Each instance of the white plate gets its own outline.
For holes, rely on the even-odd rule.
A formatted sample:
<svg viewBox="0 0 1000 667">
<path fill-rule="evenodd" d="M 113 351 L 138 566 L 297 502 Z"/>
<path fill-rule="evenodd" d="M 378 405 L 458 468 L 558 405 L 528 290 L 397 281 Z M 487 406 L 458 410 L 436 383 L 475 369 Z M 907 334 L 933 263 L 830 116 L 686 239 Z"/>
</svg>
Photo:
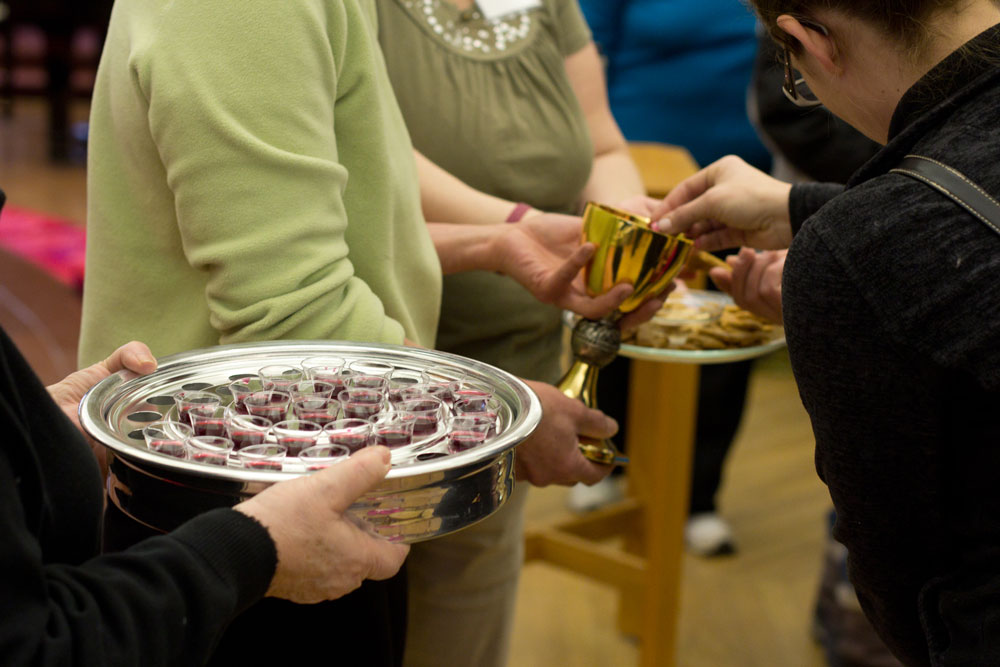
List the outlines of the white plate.
<svg viewBox="0 0 1000 667">
<path fill-rule="evenodd" d="M 625 343 L 621 345 L 618 355 L 638 360 L 661 362 L 693 364 L 710 364 L 729 363 L 751 359 L 766 355 L 783 347 L 786 343 L 783 328 L 775 326 L 774 337 L 770 342 L 755 346 L 714 350 L 687 350 L 668 348 L 656 348 Z M 733 303 L 731 297 L 723 293 L 706 290 L 686 290 L 688 298 L 729 304 Z M 572 329 L 580 317 L 566 310 L 563 315 L 563 324 Z"/>
<path fill-rule="evenodd" d="M 662 362 L 694 364 L 712 364 L 736 362 L 760 357 L 775 351 L 785 346 L 785 338 L 782 330 L 778 338 L 762 345 L 739 348 L 730 348 L 719 350 L 685 350 L 665 348 L 655 348 L 622 343 L 619 353 L 622 356 L 639 360 Z"/>
</svg>

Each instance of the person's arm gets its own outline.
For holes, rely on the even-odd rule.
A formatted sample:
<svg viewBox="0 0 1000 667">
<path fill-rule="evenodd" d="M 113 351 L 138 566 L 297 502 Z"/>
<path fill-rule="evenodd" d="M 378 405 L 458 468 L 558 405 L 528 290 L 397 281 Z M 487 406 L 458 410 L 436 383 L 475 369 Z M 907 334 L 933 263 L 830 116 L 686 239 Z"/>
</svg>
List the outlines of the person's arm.
<svg viewBox="0 0 1000 667">
<path fill-rule="evenodd" d="M 517 204 L 476 190 L 440 167 L 418 151 L 414 150 L 418 168 L 422 211 L 426 220 L 430 222 L 438 222 L 488 225 L 502 223 L 510 216 Z M 540 212 L 533 209 L 523 214 L 521 219 Z"/>
<path fill-rule="evenodd" d="M 13 470 L 7 457 L 0 452 L 0 556 L 4 564 L 0 602 L 0 652 L 6 664 L 73 665 L 150 665 L 201 664 L 207 658 L 218 634 L 235 615 L 266 592 L 275 564 L 274 548 L 263 526 L 232 510 L 216 510 L 198 518 L 174 534 L 149 540 L 124 553 L 95 558 L 82 564 L 47 563 L 42 548 L 25 521 L 29 509 L 21 505 L 17 492 L 21 471 Z"/>
<path fill-rule="evenodd" d="M 620 285 L 604 295 L 589 297 L 576 276 L 594 252 L 593 244 L 580 245 L 581 220 L 573 216 L 544 213 L 530 208 L 516 224 L 503 224 L 517 204 L 475 190 L 415 151 L 419 173 L 422 205 L 428 228 L 445 275 L 475 270 L 495 271 L 509 275 L 541 301 L 571 310 L 586 317 L 597 318 L 605 316 L 632 292 L 628 285 Z"/>
<path fill-rule="evenodd" d="M 0 443 L 0 560 L 5 564 L 0 579 L 0 652 L 6 664 L 78 665 L 167 665 L 204 663 L 223 629 L 233 617 L 265 594 L 303 602 L 335 598 L 357 587 L 364 578 L 386 578 L 399 569 L 407 549 L 369 536 L 344 517 L 344 510 L 357 496 L 378 484 L 389 468 L 389 453 L 383 448 L 372 448 L 329 470 L 271 487 L 235 508 L 214 510 L 192 520 L 167 535 L 146 540 L 123 552 L 80 560 L 65 557 L 67 553 L 88 554 L 87 542 L 96 547 L 96 507 L 93 536 L 81 525 L 75 540 L 64 533 L 67 515 L 86 516 L 62 506 L 65 502 L 88 502 L 77 493 L 89 487 L 57 488 L 65 485 L 93 483 L 92 502 L 100 502 L 98 479 L 85 465 L 70 465 L 68 475 L 51 459 L 55 453 L 78 458 L 83 446 L 76 428 L 63 413 L 72 411 L 91 384 L 126 364 L 139 373 L 150 370 L 149 351 L 130 343 L 102 362 L 76 373 L 50 388 L 56 404 L 0 329 L 0 426 L 6 434 Z M 302 514 L 304 504 L 316 511 Z"/>
<path fill-rule="evenodd" d="M 541 214 L 515 224 L 491 225 L 429 223 L 428 227 L 445 275 L 473 270 L 495 271 L 508 275 L 531 292 L 539 301 L 571 310 L 585 317 L 599 318 L 608 314 L 632 293 L 632 286 L 625 284 L 617 285 L 604 294 L 589 297 L 578 275 L 595 251 L 594 244 L 580 244 L 580 218 L 555 214 Z"/>
<path fill-rule="evenodd" d="M 613 75 L 622 39 L 623 26 L 628 0 L 580 0 L 579 4 L 593 37 L 606 64 L 607 75 L 609 80 Z"/>
<path fill-rule="evenodd" d="M 583 110 L 594 147 L 594 160 L 591 174 L 580 196 L 581 206 L 590 200 L 615 204 L 646 193 L 639 172 L 629 152 L 627 143 L 616 122 L 609 106 L 604 76 L 596 46 L 591 42 L 565 59 L 565 67 L 575 94 Z"/>
<path fill-rule="evenodd" d="M 633 292 L 633 287 L 625 282 L 616 285 L 604 294 L 590 296 L 579 276 L 581 270 L 593 255 L 596 246 L 592 243 L 580 244 L 581 220 L 575 217 L 556 214 L 539 214 L 515 224 L 503 225 L 472 225 L 432 223 L 428 226 L 445 274 L 474 270 L 496 271 L 508 275 L 527 289 L 541 302 L 555 305 L 592 319 L 606 316 Z M 652 298 L 622 319 L 621 326 L 628 328 L 649 319 L 663 303 L 657 298 Z"/>
<path fill-rule="evenodd" d="M 338 158 L 336 102 L 342 91 L 339 76 L 347 59 L 371 59 L 375 68 L 377 55 L 363 51 L 345 53 L 355 32 L 368 29 L 348 6 L 332 9 L 323 17 L 314 3 L 275 4 L 257 1 L 236 11 L 223 11 L 217 3 L 187 3 L 162 13 L 156 39 L 136 60 L 135 84 L 147 93 L 149 126 L 174 197 L 177 223 L 188 263 L 208 275 L 205 297 L 210 319 L 224 343 L 274 338 L 343 339 L 401 343 L 403 327 L 385 314 L 381 300 L 355 273 L 345 235 L 348 225 L 366 225 L 366 220 L 348 219 L 344 196 L 349 174 Z"/>
<path fill-rule="evenodd" d="M 594 484 L 609 475 L 611 467 L 593 463 L 584 457 L 579 448 L 579 437 L 607 438 L 612 436 L 619 430 L 615 420 L 594 409 L 588 408 L 579 400 L 567 397 L 554 386 L 536 381 L 526 381 L 539 398 L 543 411 L 543 418 L 537 429 L 516 449 L 515 474 L 518 480 L 526 481 L 535 486 L 546 486 L 551 484 L 572 485 L 579 482 Z"/>
<path fill-rule="evenodd" d="M 0 473 L 0 619 L 0 655 L 6 665 L 133 665 L 202 664 L 224 624 L 266 591 L 275 566 L 275 549 L 261 525 L 236 512 L 221 510 L 204 515 L 177 533 L 152 540 L 127 553 L 86 559 L 97 550 L 101 495 L 99 480 L 79 431 L 57 406 L 4 333 L 0 330 Z M 83 392 L 70 392 L 72 380 L 58 393 L 65 408 L 78 404 Z"/>
<path fill-rule="evenodd" d="M 149 665 L 203 664 L 221 632 L 236 615 L 266 594 L 305 603 L 336 598 L 356 588 L 365 578 L 384 579 L 399 570 L 407 548 L 371 537 L 344 517 L 344 510 L 358 495 L 376 485 L 388 469 L 388 453 L 382 463 L 373 448 L 362 456 L 314 475 L 274 486 L 232 510 L 218 509 L 199 516 L 165 536 L 147 539 L 124 552 L 95 557 L 81 564 L 49 562 L 24 519 L 28 514 L 17 495 L 19 475 L 0 452 L 0 556 L 4 563 L 0 601 L 0 652 L 10 664 Z M 317 510 L 305 515 L 300 510 L 305 504 Z"/>
<path fill-rule="evenodd" d="M 789 204 L 789 196 L 792 186 L 771 177 L 731 154 L 716 161 L 678 184 L 651 215 L 654 229 L 670 234 L 685 233 L 696 239 L 696 247 L 709 251 L 741 246 L 763 249 L 780 249 L 788 247 L 792 238 Z"/>
</svg>

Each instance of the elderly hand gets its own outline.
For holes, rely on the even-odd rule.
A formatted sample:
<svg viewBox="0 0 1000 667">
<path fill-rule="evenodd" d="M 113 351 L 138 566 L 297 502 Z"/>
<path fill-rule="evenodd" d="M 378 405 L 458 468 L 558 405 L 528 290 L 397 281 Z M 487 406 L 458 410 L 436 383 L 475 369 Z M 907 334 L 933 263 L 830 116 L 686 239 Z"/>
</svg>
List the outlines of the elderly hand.
<svg viewBox="0 0 1000 667">
<path fill-rule="evenodd" d="M 736 156 L 727 156 L 717 161 L 680 183 L 663 201 L 661 205 L 651 216 L 655 221 L 652 226 L 662 232 L 673 234 L 684 232 L 696 239 L 696 248 L 710 251 L 742 246 L 764 249 L 786 248 L 792 242 L 788 203 L 791 185 L 773 178 L 754 168 Z"/>
<path fill-rule="evenodd" d="M 340 597 L 359 587 L 365 579 L 383 580 L 393 576 L 400 568 L 409 550 L 407 546 L 387 541 L 370 535 L 348 518 L 347 509 L 359 496 L 379 485 L 390 468 L 390 451 L 383 447 L 370 447 L 325 470 L 274 485 L 234 508 L 258 520 L 268 531 L 276 546 L 278 564 L 267 594 L 302 604 L 309 604 Z"/>
<path fill-rule="evenodd" d="M 47 387 L 51 397 L 76 426 L 80 428 L 78 413 L 79 403 L 88 390 L 109 375 L 122 370 L 129 370 L 141 375 L 153 372 L 158 364 L 147 346 L 141 342 L 132 341 L 118 348 L 105 360 L 73 373 L 61 381 Z M 88 437 L 91 448 L 100 465 L 102 474 L 106 472 L 105 448 Z"/>
<path fill-rule="evenodd" d="M 633 292 L 631 285 L 619 285 L 603 295 L 592 297 L 587 294 L 580 275 L 581 270 L 595 253 L 594 244 L 581 244 L 581 218 L 562 214 L 539 213 L 526 218 L 519 223 L 507 225 L 496 238 L 496 250 L 500 263 L 500 272 L 510 276 L 527 289 L 540 301 L 569 310 L 591 319 L 598 319 L 609 314 Z"/>
<path fill-rule="evenodd" d="M 550 484 L 572 485 L 578 482 L 593 484 L 607 476 L 613 468 L 592 463 L 582 455 L 579 449 L 579 434 L 603 439 L 612 436 L 617 430 L 617 423 L 599 411 L 587 408 L 581 401 L 567 397 L 552 385 L 528 380 L 529 385 L 539 397 L 543 410 L 542 422 L 531 436 L 516 448 L 515 471 L 517 479 L 527 481 L 536 486 L 546 486 Z"/>
<path fill-rule="evenodd" d="M 559 214 L 539 213 L 526 218 L 517 224 L 508 225 L 496 238 L 496 252 L 501 262 L 500 271 L 515 279 L 539 300 L 576 313 L 590 319 L 599 319 L 610 314 L 633 292 L 633 286 L 623 283 L 596 297 L 588 296 L 580 272 L 593 255 L 596 248 L 593 243 L 581 244 L 581 218 Z M 642 306 L 624 317 L 621 323 L 623 329 L 634 327 L 652 317 L 662 305 L 670 288 L 646 301 Z M 645 198 L 651 207 L 656 200 Z"/>
<path fill-rule="evenodd" d="M 737 305 L 760 316 L 780 324 L 782 320 L 782 310 L 781 287 L 783 268 L 787 251 L 769 251 L 758 253 L 748 248 L 741 248 L 740 253 L 727 257 L 727 261 L 733 268 L 732 272 L 722 268 L 713 269 L 709 274 L 718 287 L 732 296 Z"/>
</svg>

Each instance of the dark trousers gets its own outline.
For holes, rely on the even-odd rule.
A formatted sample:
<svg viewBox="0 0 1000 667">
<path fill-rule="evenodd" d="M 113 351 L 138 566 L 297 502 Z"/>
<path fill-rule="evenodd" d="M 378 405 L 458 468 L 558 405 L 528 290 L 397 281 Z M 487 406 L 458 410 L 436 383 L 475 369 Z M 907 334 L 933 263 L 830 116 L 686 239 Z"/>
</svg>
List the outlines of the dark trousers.
<svg viewBox="0 0 1000 667">
<path fill-rule="evenodd" d="M 402 664 L 406 622 L 406 582 L 405 568 L 388 581 L 366 581 L 360 588 L 337 600 L 311 605 L 299 605 L 283 600 L 268 598 L 258 602 L 235 619 L 222 635 L 212 657 L 207 664 L 218 667 L 243 667 L 303 664 L 356 665 L 394 667 Z M 104 534 L 104 551 L 117 551 L 158 533 L 133 520 L 110 503 L 105 513 Z"/>
</svg>

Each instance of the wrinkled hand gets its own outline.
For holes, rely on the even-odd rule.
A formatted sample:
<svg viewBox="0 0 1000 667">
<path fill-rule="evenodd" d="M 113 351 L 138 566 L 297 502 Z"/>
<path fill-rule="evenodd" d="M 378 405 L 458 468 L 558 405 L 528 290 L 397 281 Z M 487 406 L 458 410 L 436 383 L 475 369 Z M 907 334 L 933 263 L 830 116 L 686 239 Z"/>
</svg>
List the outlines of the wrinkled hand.
<svg viewBox="0 0 1000 667">
<path fill-rule="evenodd" d="M 594 244 L 581 244 L 581 218 L 572 216 L 546 213 L 542 213 L 523 219 L 520 223 L 507 225 L 497 237 L 496 251 L 500 260 L 500 271 L 513 278 L 532 293 L 539 301 L 569 310 L 591 319 L 599 319 L 609 314 L 634 291 L 631 285 L 620 284 L 602 295 L 591 297 L 587 295 L 580 272 L 596 251 Z"/>
<path fill-rule="evenodd" d="M 592 297 L 588 295 L 580 272 L 597 250 L 593 243 L 581 244 L 581 218 L 558 214 L 541 213 L 525 219 L 515 225 L 509 225 L 498 238 L 498 254 L 502 259 L 501 271 L 515 279 L 539 300 L 576 313 L 590 319 L 599 319 L 608 315 L 631 295 L 633 287 L 625 283 L 617 285 L 603 295 Z M 626 315 L 619 324 L 623 331 L 632 328 L 651 318 L 662 306 L 667 294 L 674 288 L 672 284 L 660 294 L 652 297 L 636 310 Z M 644 196 L 650 206 L 660 202 Z"/>
<path fill-rule="evenodd" d="M 400 568 L 409 550 L 407 546 L 386 541 L 368 534 L 346 517 L 346 509 L 361 495 L 377 486 L 390 469 L 390 452 L 385 447 L 370 447 L 360 451 L 345 461 L 316 473 L 276 484 L 235 507 L 239 511 L 258 520 L 268 531 L 277 549 L 278 565 L 266 595 L 305 604 L 338 598 L 359 587 L 365 579 L 384 580 L 394 575 Z"/>
<path fill-rule="evenodd" d="M 791 241 L 791 230 L 788 204 L 791 185 L 770 177 L 734 156 L 726 156 L 708 166 L 679 184 L 663 201 L 661 205 L 651 216 L 654 228 L 667 233 L 674 234 L 683 232 L 696 239 L 696 248 L 710 251 L 741 246 L 747 246 L 760 249 L 785 249 Z"/>
<path fill-rule="evenodd" d="M 727 262 L 734 268 L 731 272 L 723 268 L 713 269 L 709 275 L 719 288 L 732 296 L 737 305 L 760 316 L 780 324 L 782 320 L 781 280 L 787 251 L 767 251 L 758 253 L 748 248 L 741 248 L 740 252 L 727 258 Z"/>
<path fill-rule="evenodd" d="M 599 411 L 587 408 L 581 401 L 566 397 L 554 386 L 539 382 L 527 381 L 542 402 L 543 416 L 542 421 L 532 435 L 517 447 L 515 462 L 515 476 L 538 487 L 553 484 L 571 485 L 580 482 L 594 484 L 608 475 L 613 468 L 592 463 L 582 455 L 578 447 L 580 434 L 603 439 L 617 432 L 617 423 Z"/>
<path fill-rule="evenodd" d="M 50 395 L 56 403 L 75 425 L 80 428 L 78 413 L 79 403 L 88 390 L 99 382 L 112 374 L 122 370 L 129 370 L 141 375 L 153 372 L 156 368 L 156 361 L 148 347 L 143 343 L 132 341 L 120 347 L 104 360 L 71 374 L 59 382 L 47 387 Z M 105 454 L 107 450 L 87 436 L 92 450 L 99 463 L 102 473 L 106 472 Z"/>
</svg>

